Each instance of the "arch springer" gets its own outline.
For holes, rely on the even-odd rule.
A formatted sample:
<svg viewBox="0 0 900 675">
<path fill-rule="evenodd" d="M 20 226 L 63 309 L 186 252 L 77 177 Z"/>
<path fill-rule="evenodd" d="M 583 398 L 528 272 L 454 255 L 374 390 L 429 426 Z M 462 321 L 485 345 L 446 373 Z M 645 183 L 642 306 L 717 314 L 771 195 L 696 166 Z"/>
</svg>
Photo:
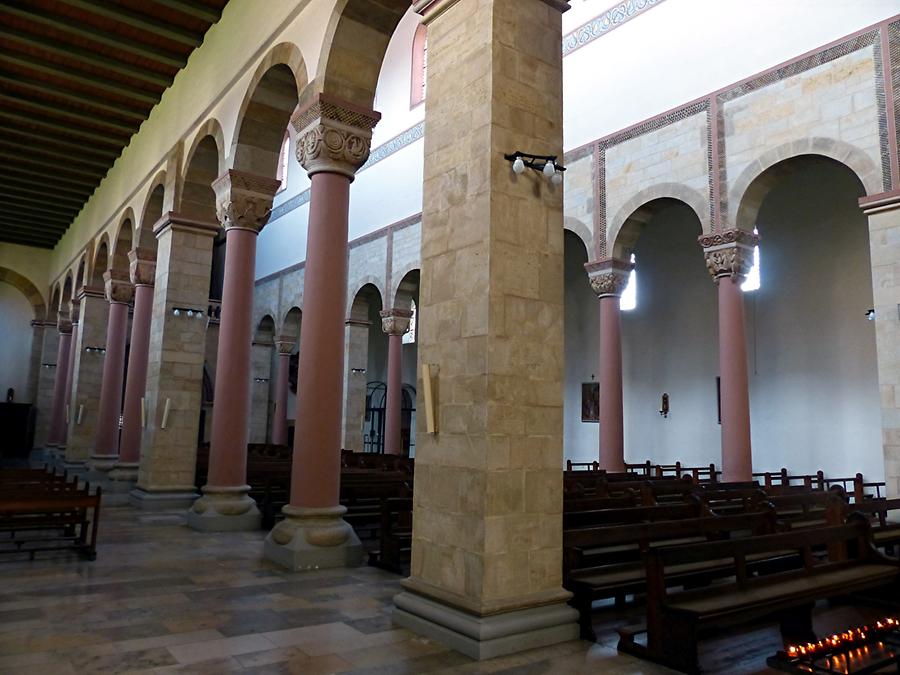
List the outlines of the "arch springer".
<svg viewBox="0 0 900 675">
<path fill-rule="evenodd" d="M 629 276 L 634 267 L 633 263 L 613 258 L 598 260 L 585 263 L 584 267 L 588 275 L 590 285 L 599 298 L 608 297 L 621 297 L 628 282 Z"/>
</svg>

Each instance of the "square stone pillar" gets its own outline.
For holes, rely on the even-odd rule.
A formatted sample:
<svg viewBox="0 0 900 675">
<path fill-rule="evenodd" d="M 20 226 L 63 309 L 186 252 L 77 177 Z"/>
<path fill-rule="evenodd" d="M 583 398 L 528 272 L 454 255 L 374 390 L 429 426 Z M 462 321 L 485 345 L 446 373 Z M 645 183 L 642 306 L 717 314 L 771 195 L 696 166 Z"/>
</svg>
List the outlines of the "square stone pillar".
<svg viewBox="0 0 900 675">
<path fill-rule="evenodd" d="M 103 287 L 91 287 L 85 286 L 75 291 L 79 306 L 79 327 L 70 357 L 73 361 L 72 368 L 71 399 L 70 403 L 65 461 L 67 465 L 82 466 L 87 462 L 93 452 L 96 435 L 106 344 L 106 337 L 109 307 Z"/>
<path fill-rule="evenodd" d="M 148 509 L 189 507 L 197 496 L 194 483 L 206 329 L 208 321 L 208 295 L 213 239 L 219 230 L 219 223 L 199 221 L 169 211 L 153 227 L 158 240 L 157 262 L 150 337 L 145 405 L 145 426 L 142 436 L 141 456 L 137 487 L 130 493 L 129 500 L 136 507 Z"/>
<path fill-rule="evenodd" d="M 250 385 L 251 404 L 250 411 L 249 443 L 267 443 L 269 438 L 269 423 L 270 407 L 269 402 L 270 384 L 272 377 L 272 354 L 275 344 L 271 342 L 253 342 L 251 350 L 251 367 L 252 381 Z"/>
<path fill-rule="evenodd" d="M 350 319 L 345 323 L 345 389 L 343 411 L 343 428 L 342 449 L 358 452 L 364 452 L 363 428 L 365 419 L 369 333 L 371 322 L 366 320 Z"/>
<path fill-rule="evenodd" d="M 425 402 L 418 412 L 411 575 L 395 600 L 394 621 L 476 658 L 486 658 L 577 638 L 576 612 L 565 603 L 571 595 L 562 589 L 563 345 L 563 189 L 535 170 L 516 175 L 503 154 L 517 151 L 562 156 L 562 83 L 561 12 L 569 5 L 555 0 L 424 0 L 415 4 L 429 26 L 429 59 L 422 242 L 422 270 L 418 328 L 420 377 L 425 363 L 432 367 L 437 434 L 427 433 Z"/>
<path fill-rule="evenodd" d="M 900 189 L 860 200 L 860 204 L 868 218 L 873 283 L 877 360 L 882 406 L 882 431 L 886 488 L 889 497 L 900 497 L 900 277 L 897 273 L 897 265 L 900 260 Z"/>
<path fill-rule="evenodd" d="M 37 376 L 37 387 L 35 396 L 33 400 L 36 411 L 34 448 L 42 448 L 46 445 L 52 417 L 53 394 L 56 372 L 56 365 L 59 337 L 55 322 L 43 321 L 35 321 L 35 341 L 38 337 L 37 324 L 41 325 L 42 329 L 40 340 L 40 358 Z"/>
</svg>

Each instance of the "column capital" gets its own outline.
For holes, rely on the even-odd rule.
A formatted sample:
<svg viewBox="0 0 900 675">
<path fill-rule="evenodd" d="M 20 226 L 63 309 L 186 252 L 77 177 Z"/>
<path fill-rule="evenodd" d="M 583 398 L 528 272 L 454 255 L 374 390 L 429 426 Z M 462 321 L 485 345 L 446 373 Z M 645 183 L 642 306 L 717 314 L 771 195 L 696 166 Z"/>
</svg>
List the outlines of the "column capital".
<svg viewBox="0 0 900 675">
<path fill-rule="evenodd" d="M 191 233 L 213 237 L 217 236 L 221 228 L 218 222 L 213 222 L 187 216 L 174 212 L 165 212 L 153 227 L 153 233 L 158 239 L 170 230 L 191 232 Z"/>
<path fill-rule="evenodd" d="M 620 297 L 627 285 L 630 273 L 634 267 L 633 263 L 611 258 L 588 262 L 584 265 L 591 287 L 599 298 L 606 297 Z"/>
<path fill-rule="evenodd" d="M 67 314 L 68 313 L 60 312 L 58 314 L 58 320 L 56 324 L 60 334 L 67 334 L 71 335 L 73 329 L 72 322 Z"/>
<path fill-rule="evenodd" d="M 324 94 L 318 94 L 294 114 L 291 123 L 297 133 L 297 159 L 310 176 L 322 172 L 338 173 L 353 180 L 356 172 L 368 159 L 371 146 L 372 130 L 380 119 L 381 114 Z"/>
<path fill-rule="evenodd" d="M 422 16 L 422 22 L 428 24 L 440 15 L 456 4 L 459 0 L 413 0 L 413 11 Z M 551 7 L 556 9 L 562 13 L 570 9 L 569 0 L 540 0 Z"/>
<path fill-rule="evenodd" d="M 703 249 L 707 268 L 714 280 L 726 277 L 746 277 L 753 264 L 754 257 L 753 250 L 758 242 L 759 237 L 751 232 L 735 228 L 701 235 L 698 239 L 700 245 Z"/>
<path fill-rule="evenodd" d="M 275 336 L 274 340 L 274 344 L 279 354 L 285 354 L 289 355 L 293 353 L 294 348 L 296 344 L 296 338 L 289 336 Z"/>
<path fill-rule="evenodd" d="M 104 298 L 104 287 L 91 286 L 85 285 L 76 290 L 75 297 L 79 303 L 85 298 L 95 298 L 100 299 Z"/>
<path fill-rule="evenodd" d="M 258 233 L 268 221 L 274 197 L 281 183 L 279 180 L 233 169 L 228 169 L 211 184 L 216 196 L 216 208 L 219 221 L 225 230 L 240 229 Z"/>
<path fill-rule="evenodd" d="M 105 295 L 108 302 L 115 303 L 129 304 L 133 301 L 134 293 L 134 286 L 130 283 L 128 274 L 122 271 L 116 270 L 107 270 L 103 275 L 105 286 Z"/>
<path fill-rule="evenodd" d="M 409 331 L 413 311 L 399 308 L 391 308 L 393 309 L 383 310 L 379 313 L 382 319 L 382 329 L 384 333 L 394 336 L 401 336 Z"/>
<path fill-rule="evenodd" d="M 155 282 L 156 262 L 156 251 L 146 248 L 135 247 L 128 252 L 129 266 L 129 277 L 132 284 L 137 285 L 153 286 Z"/>
</svg>

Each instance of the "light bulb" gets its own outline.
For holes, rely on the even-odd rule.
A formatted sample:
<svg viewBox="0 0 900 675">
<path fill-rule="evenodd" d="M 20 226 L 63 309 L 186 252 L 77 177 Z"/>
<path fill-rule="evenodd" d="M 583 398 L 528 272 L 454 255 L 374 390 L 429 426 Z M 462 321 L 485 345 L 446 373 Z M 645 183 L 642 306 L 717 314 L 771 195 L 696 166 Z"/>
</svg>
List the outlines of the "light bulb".
<svg viewBox="0 0 900 675">
<path fill-rule="evenodd" d="M 203 318 L 204 316 L 203 312 L 198 310 L 196 313 L 197 318 Z"/>
<path fill-rule="evenodd" d="M 551 182 L 555 185 L 559 185 L 562 181 L 563 177 L 561 172 L 555 172 L 551 178 Z"/>
<path fill-rule="evenodd" d="M 512 164 L 512 168 L 515 174 L 522 174 L 525 170 L 525 165 L 523 160 L 521 157 L 517 157 Z"/>
<path fill-rule="evenodd" d="M 173 315 L 175 316 L 179 316 L 180 314 L 180 310 L 176 308 L 175 310 L 174 308 Z"/>
<path fill-rule="evenodd" d="M 555 166 L 553 162 L 549 161 L 545 163 L 543 169 L 543 173 L 545 177 L 551 178 L 556 172 Z"/>
<path fill-rule="evenodd" d="M 190 317 L 188 318 L 193 317 L 193 311 L 191 310 L 187 310 L 187 316 Z"/>
</svg>

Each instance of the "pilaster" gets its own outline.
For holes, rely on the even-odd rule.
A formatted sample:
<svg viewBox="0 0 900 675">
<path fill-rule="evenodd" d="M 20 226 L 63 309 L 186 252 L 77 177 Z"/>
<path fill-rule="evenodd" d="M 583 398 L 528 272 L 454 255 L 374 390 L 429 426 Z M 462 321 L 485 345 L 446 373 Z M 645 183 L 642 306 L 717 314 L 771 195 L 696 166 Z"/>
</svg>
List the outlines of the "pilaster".
<svg viewBox="0 0 900 675">
<path fill-rule="evenodd" d="M 370 321 L 352 319 L 345 321 L 345 339 L 344 372 L 345 391 L 342 415 L 342 449 L 362 452 L 364 448 L 363 427 L 364 427 L 367 380 L 369 333 L 371 325 Z"/>
<path fill-rule="evenodd" d="M 34 321 L 35 324 L 41 323 L 42 327 L 40 346 L 41 351 L 37 381 L 37 389 L 34 401 L 36 410 L 34 448 L 41 448 L 47 445 L 52 418 L 53 396 L 53 390 L 57 366 L 57 354 L 59 343 L 59 333 L 56 327 L 56 322 L 44 321 Z"/>
</svg>

